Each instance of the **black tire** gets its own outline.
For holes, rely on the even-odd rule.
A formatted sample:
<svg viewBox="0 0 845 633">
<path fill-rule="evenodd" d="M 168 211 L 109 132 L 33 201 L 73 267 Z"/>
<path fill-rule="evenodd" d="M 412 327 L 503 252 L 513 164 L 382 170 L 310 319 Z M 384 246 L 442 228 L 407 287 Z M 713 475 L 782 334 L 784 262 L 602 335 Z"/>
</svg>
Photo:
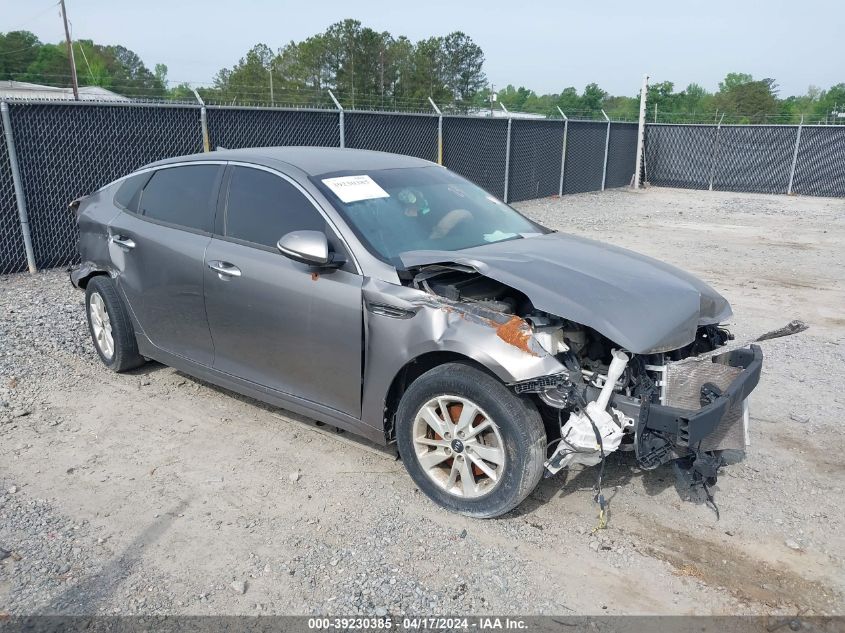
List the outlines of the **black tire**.
<svg viewBox="0 0 845 633">
<path fill-rule="evenodd" d="M 468 364 L 448 363 L 428 371 L 413 382 L 403 396 L 397 410 L 396 427 L 398 448 L 406 468 L 416 485 L 430 498 L 445 509 L 476 518 L 489 518 L 501 515 L 517 507 L 536 487 L 542 476 L 545 457 L 546 437 L 542 418 L 533 403 L 517 396 L 494 377 Z M 433 398 L 445 394 L 466 398 L 483 409 L 497 427 L 504 444 L 505 464 L 497 484 L 483 496 L 467 498 L 450 493 L 431 479 L 420 463 L 414 448 L 413 425 L 418 411 Z"/>
<path fill-rule="evenodd" d="M 102 362 L 111 370 L 117 372 L 123 372 L 142 365 L 145 361 L 138 351 L 134 328 L 128 313 L 111 278 L 103 275 L 92 278 L 87 284 L 85 298 L 86 317 L 90 334 L 95 348 Z M 114 350 L 110 357 L 103 350 L 97 340 L 92 319 L 91 301 L 95 294 L 101 297 L 110 322 Z"/>
</svg>

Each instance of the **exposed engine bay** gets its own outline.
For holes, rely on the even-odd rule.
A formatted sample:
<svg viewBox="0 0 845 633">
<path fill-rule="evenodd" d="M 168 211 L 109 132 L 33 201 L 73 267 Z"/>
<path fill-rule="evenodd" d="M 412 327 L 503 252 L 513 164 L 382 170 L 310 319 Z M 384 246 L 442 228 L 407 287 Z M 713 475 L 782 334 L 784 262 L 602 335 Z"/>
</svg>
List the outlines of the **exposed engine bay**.
<svg viewBox="0 0 845 633">
<path fill-rule="evenodd" d="M 739 376 L 762 357 L 757 346 L 718 353 L 734 336 L 718 324 L 699 325 L 694 339 L 681 348 L 651 353 L 632 353 L 592 328 L 537 309 L 525 294 L 462 264 L 434 264 L 410 271 L 405 284 L 472 311 L 505 314 L 524 323 L 539 346 L 559 361 L 564 371 L 511 384 L 517 394 L 534 399 L 546 422 L 549 445 L 546 464 L 547 477 L 572 464 L 597 465 L 609 454 L 617 450 L 634 451 L 639 466 L 648 470 L 677 459 L 690 474 L 693 481 L 707 485 L 715 482 L 723 449 L 746 449 L 748 416 L 746 397 L 756 384 L 760 368 L 753 377 Z"/>
</svg>

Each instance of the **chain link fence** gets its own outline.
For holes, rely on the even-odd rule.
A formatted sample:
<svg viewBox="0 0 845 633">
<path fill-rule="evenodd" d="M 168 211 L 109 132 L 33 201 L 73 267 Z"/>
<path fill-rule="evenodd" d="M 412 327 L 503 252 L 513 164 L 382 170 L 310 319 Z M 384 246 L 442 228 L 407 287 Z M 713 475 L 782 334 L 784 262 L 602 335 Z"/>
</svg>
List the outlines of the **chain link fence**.
<svg viewBox="0 0 845 633">
<path fill-rule="evenodd" d="M 578 122 L 572 121 L 568 123 L 566 153 L 564 171 L 563 194 L 573 194 L 600 190 L 602 186 L 605 150 L 607 137 L 608 125 L 602 122 Z"/>
<path fill-rule="evenodd" d="M 10 115 L 28 213 L 36 264 L 39 268 L 65 265 L 77 261 L 77 228 L 68 204 L 77 197 L 85 195 L 143 165 L 167 157 L 201 151 L 199 108 L 187 106 L 162 108 L 140 106 L 124 107 L 103 105 L 83 106 L 45 103 L 10 106 Z"/>
<path fill-rule="evenodd" d="M 444 117 L 443 122 L 444 165 L 451 170 L 465 177 L 499 198 L 504 198 L 506 165 L 508 120 L 502 119 L 484 119 L 468 117 Z"/>
<path fill-rule="evenodd" d="M 611 124 L 608 148 L 606 177 L 605 188 L 617 188 L 631 185 L 636 166 L 636 156 L 638 129 L 638 125 L 633 123 L 615 123 Z"/>
<path fill-rule="evenodd" d="M 645 178 L 651 185 L 722 191 L 845 197 L 845 126 L 647 124 L 645 138 Z"/>
<path fill-rule="evenodd" d="M 431 161 L 437 161 L 438 118 L 430 115 L 400 114 L 389 115 L 367 112 L 347 112 L 344 119 L 345 135 L 345 147 L 388 152 L 412 156 Z"/>
<path fill-rule="evenodd" d="M 17 208 L 13 181 L 7 146 L 4 141 L 0 146 L 0 272 L 14 272 L 25 270 L 27 265 L 23 238 Z M 0 121 L 4 135 L 6 131 L 5 125 Z"/>
<path fill-rule="evenodd" d="M 796 166 L 794 171 L 793 192 L 798 194 L 837 197 L 845 197 L 845 126 L 813 127 L 804 126 L 802 130 L 796 160 Z"/>
<path fill-rule="evenodd" d="M 565 120 L 474 117 L 433 114 L 395 114 L 378 112 L 190 105 L 186 104 L 63 102 L 9 102 L 10 132 L 17 154 L 23 195 L 28 213 L 36 266 L 43 269 L 77 263 L 77 228 L 68 203 L 154 160 L 203 151 L 205 133 L 210 149 L 289 145 L 341 146 L 392 152 L 437 161 L 442 147 L 442 164 L 508 202 L 628 185 L 635 163 L 636 125 Z M 0 145 L 0 275 L 24 270 L 27 263 L 6 142 Z"/>
<path fill-rule="evenodd" d="M 339 146 L 340 136 L 337 113 L 324 110 L 288 110 L 265 108 L 245 108 L 208 106 L 207 111 L 207 119 L 211 148 L 222 147 L 229 149 L 252 147 L 307 145 L 312 146 Z"/>
<path fill-rule="evenodd" d="M 512 121 L 508 201 L 520 201 L 559 194 L 564 128 L 563 121 L 538 121 L 517 119 Z"/>
</svg>

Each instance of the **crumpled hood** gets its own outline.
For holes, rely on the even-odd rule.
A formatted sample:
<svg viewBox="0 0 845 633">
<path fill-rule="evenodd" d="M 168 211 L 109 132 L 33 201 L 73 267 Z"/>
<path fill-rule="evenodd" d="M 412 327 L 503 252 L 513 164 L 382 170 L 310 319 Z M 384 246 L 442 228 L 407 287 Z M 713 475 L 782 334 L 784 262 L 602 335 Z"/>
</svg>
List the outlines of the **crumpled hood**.
<svg viewBox="0 0 845 633">
<path fill-rule="evenodd" d="M 454 263 L 472 267 L 480 273 L 523 292 L 538 309 L 592 328 L 629 351 L 640 354 L 674 350 L 693 342 L 699 325 L 721 323 L 732 316 L 728 301 L 708 285 L 694 276 L 666 263 L 616 246 L 562 233 L 552 233 L 542 236 L 504 241 L 457 251 L 414 251 L 404 253 L 399 257 L 404 266 L 411 268 L 434 264 Z"/>
</svg>

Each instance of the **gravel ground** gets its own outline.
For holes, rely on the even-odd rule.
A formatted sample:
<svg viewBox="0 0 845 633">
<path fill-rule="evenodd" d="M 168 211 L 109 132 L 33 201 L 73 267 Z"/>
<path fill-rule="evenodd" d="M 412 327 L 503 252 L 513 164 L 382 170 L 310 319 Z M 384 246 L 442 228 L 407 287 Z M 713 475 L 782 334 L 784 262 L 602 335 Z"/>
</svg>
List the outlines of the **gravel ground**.
<svg viewBox="0 0 845 633">
<path fill-rule="evenodd" d="M 671 467 L 640 473 L 628 454 L 613 454 L 608 461 L 604 488 L 612 500 L 609 528 L 595 533 L 596 508 L 591 501 L 595 470 L 563 473 L 544 482 L 518 510 L 497 520 L 476 521 L 442 512 L 416 490 L 392 451 L 216 388 L 153 362 L 129 374 L 113 375 L 100 366 L 86 332 L 81 294 L 71 288 L 63 271 L 0 278 L 0 614 L 70 613 L 217 614 L 244 613 L 350 614 L 355 613 L 676 614 L 775 613 L 838 614 L 845 612 L 845 494 L 845 446 L 840 429 L 845 412 L 845 289 L 845 201 L 653 189 L 644 192 L 614 191 L 518 204 L 523 211 L 552 227 L 626 246 L 675 263 L 703 277 L 733 301 L 736 338 L 744 341 L 798 317 L 811 325 L 805 333 L 764 343 L 765 371 L 752 403 L 752 443 L 746 460 L 725 468 L 714 493 L 722 518 L 678 487 Z"/>
</svg>

